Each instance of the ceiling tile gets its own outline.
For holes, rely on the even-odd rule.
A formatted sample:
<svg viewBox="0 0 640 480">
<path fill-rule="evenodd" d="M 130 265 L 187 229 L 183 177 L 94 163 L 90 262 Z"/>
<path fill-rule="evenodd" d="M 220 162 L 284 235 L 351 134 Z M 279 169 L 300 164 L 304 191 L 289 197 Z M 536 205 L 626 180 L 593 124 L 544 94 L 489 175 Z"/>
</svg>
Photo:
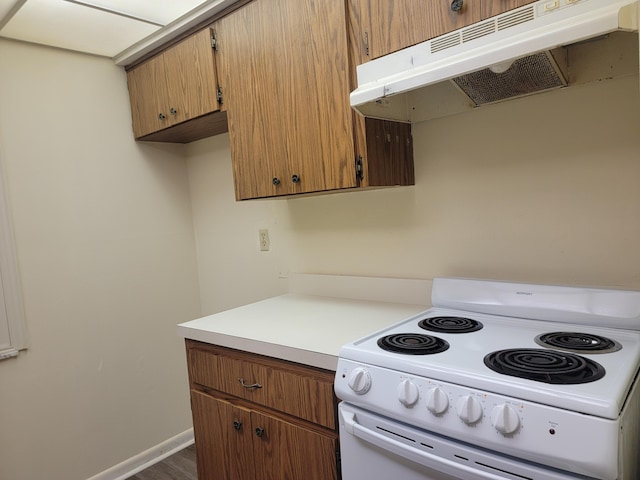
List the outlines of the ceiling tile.
<svg viewBox="0 0 640 480">
<path fill-rule="evenodd" d="M 1 28 L 2 22 L 5 17 L 17 2 L 17 0 L 0 0 L 0 26 Z"/>
<path fill-rule="evenodd" d="M 153 22 L 165 25 L 185 14 L 204 2 L 204 0 L 139 0 L 135 1 L 127 0 L 80 0 L 84 3 L 89 3 L 96 6 L 128 14 L 143 19 L 149 20 Z"/>
<path fill-rule="evenodd" d="M 159 27 L 143 22 L 127 18 L 62 0 L 28 0 L 0 32 L 0 36 L 73 50 L 111 57 L 140 40 L 156 31 Z"/>
</svg>

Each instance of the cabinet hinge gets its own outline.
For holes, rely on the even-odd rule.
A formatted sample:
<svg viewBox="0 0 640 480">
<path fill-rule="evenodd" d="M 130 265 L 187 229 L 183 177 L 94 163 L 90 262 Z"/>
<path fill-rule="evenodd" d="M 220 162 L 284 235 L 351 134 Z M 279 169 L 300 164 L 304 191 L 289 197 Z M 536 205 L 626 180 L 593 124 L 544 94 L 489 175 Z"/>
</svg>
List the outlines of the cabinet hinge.
<svg viewBox="0 0 640 480">
<path fill-rule="evenodd" d="M 364 34 L 364 41 L 365 53 L 368 58 L 369 56 L 369 39 L 368 32 L 365 31 Z"/>
<path fill-rule="evenodd" d="M 217 101 L 219 104 L 223 104 L 223 99 L 222 88 L 219 86 L 218 86 L 216 94 Z"/>
<path fill-rule="evenodd" d="M 211 38 L 211 46 L 213 50 L 217 50 L 217 38 L 215 33 L 212 33 Z"/>
<path fill-rule="evenodd" d="M 356 180 L 359 182 L 364 179 L 363 164 L 361 155 L 356 155 L 355 160 L 355 168 Z"/>
</svg>

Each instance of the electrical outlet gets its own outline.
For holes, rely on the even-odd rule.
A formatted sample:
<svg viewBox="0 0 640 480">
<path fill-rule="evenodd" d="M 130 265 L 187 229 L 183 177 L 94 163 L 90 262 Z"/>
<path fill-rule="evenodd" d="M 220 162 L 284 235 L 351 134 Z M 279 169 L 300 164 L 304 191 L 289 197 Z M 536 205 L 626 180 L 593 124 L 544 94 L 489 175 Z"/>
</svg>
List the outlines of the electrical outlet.
<svg viewBox="0 0 640 480">
<path fill-rule="evenodd" d="M 259 229 L 259 239 L 260 251 L 269 251 L 270 249 L 270 242 L 268 229 Z"/>
</svg>

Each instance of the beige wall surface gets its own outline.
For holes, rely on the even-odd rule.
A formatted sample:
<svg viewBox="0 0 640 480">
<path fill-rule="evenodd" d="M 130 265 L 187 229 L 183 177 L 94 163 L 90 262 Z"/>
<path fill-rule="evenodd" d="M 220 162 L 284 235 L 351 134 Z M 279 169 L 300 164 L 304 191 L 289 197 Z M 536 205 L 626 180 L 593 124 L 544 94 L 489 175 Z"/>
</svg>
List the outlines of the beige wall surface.
<svg viewBox="0 0 640 480">
<path fill-rule="evenodd" d="M 640 105 L 637 76 L 530 97 L 495 105 L 469 113 L 414 125 L 416 185 L 410 188 L 290 200 L 288 212 L 293 234 L 291 268 L 298 271 L 369 274 L 412 277 L 463 276 L 533 282 L 617 286 L 640 289 Z"/>
<path fill-rule="evenodd" d="M 0 152 L 7 179 L 15 231 L 30 347 L 17 358 L 0 362 L 0 478 L 19 480 L 79 480 L 88 478 L 182 432 L 191 427 L 183 343 L 176 333 L 175 323 L 200 316 L 198 283 L 187 174 L 183 147 L 137 144 L 133 141 L 125 74 L 108 59 L 0 40 Z"/>
<path fill-rule="evenodd" d="M 199 252 L 200 279 L 207 278 L 210 284 L 245 280 L 249 267 L 239 276 L 235 262 L 202 262 L 226 254 L 238 260 L 270 255 L 269 266 L 274 273 L 296 272 L 422 278 L 457 276 L 529 282 L 640 288 L 640 101 L 637 76 L 556 91 L 478 109 L 473 112 L 414 125 L 416 186 L 309 197 L 232 204 L 233 190 L 227 140 L 221 137 L 199 141 L 197 161 L 189 160 L 191 190 Z M 270 226 L 272 251 L 265 254 L 257 251 L 257 223 Z M 216 289 L 202 288 L 203 312 L 215 312 L 224 301 L 216 297 Z M 212 241 L 215 231 L 222 237 L 230 224 L 242 225 L 224 245 Z M 245 212 L 261 208 L 261 223 Z"/>
<path fill-rule="evenodd" d="M 260 200 L 240 202 L 235 201 L 228 133 L 187 145 L 187 153 L 195 237 L 197 246 L 199 275 L 203 314 L 210 314 L 287 292 L 286 275 L 288 271 L 286 264 L 288 239 L 280 224 L 281 213 L 287 204 L 280 200 Z M 268 252 L 260 252 L 258 230 L 268 228 L 271 247 Z"/>
</svg>

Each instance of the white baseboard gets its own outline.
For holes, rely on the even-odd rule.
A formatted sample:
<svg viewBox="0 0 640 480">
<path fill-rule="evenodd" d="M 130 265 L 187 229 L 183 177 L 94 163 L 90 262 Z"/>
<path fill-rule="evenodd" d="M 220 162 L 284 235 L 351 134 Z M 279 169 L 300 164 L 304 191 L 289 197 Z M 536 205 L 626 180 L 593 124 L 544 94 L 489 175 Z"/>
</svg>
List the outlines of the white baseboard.
<svg viewBox="0 0 640 480">
<path fill-rule="evenodd" d="M 192 428 L 191 428 L 163 442 L 100 473 L 86 480 L 124 480 L 154 464 L 194 443 L 194 433 Z"/>
</svg>

